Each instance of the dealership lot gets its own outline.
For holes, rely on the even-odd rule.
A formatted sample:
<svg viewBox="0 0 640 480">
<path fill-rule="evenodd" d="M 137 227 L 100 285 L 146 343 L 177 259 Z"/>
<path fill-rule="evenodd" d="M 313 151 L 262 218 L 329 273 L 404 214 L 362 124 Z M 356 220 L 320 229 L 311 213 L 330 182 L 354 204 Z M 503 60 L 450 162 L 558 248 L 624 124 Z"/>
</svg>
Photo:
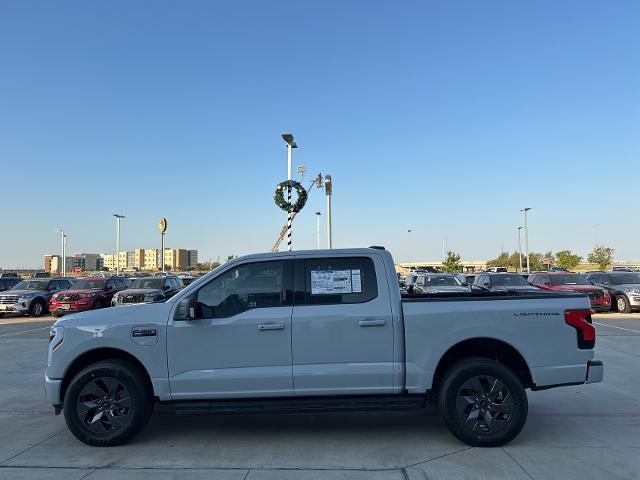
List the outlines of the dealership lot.
<svg viewBox="0 0 640 480">
<path fill-rule="evenodd" d="M 49 326 L 54 319 L 0 318 L 0 377 L 3 387 L 0 391 L 0 479 L 103 479 L 117 477 L 125 479 L 172 479 L 176 478 L 217 479 L 441 479 L 473 478 L 484 479 L 564 479 L 640 478 L 640 368 L 640 314 L 605 314 L 593 316 L 598 332 L 597 357 L 605 361 L 605 381 L 600 384 L 529 393 L 530 415 L 522 434 L 505 448 L 485 449 L 471 448 L 453 439 L 434 410 L 421 413 L 296 415 L 199 417 L 177 417 L 160 407 L 146 429 L 129 444 L 120 447 L 97 449 L 80 444 L 68 431 L 62 417 L 54 417 L 52 407 L 45 402 L 42 383 Z"/>
</svg>

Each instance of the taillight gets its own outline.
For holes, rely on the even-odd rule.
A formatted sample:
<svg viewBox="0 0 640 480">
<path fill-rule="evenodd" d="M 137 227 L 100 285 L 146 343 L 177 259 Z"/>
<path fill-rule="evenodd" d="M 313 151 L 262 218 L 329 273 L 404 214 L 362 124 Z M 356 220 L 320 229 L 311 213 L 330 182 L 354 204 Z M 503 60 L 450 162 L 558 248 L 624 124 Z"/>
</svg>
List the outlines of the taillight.
<svg viewBox="0 0 640 480">
<path fill-rule="evenodd" d="M 595 345 L 596 333 L 595 328 L 592 324 L 591 316 L 592 310 L 567 310 L 565 313 L 565 322 L 577 330 L 578 349 L 593 349 Z"/>
</svg>

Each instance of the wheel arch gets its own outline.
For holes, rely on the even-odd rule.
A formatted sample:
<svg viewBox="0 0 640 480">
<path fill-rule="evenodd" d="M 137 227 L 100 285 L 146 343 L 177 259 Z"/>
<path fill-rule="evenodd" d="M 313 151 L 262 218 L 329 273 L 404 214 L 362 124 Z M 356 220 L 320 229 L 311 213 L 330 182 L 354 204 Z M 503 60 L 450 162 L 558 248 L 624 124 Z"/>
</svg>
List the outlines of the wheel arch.
<svg viewBox="0 0 640 480">
<path fill-rule="evenodd" d="M 153 386 L 148 372 L 140 360 L 133 355 L 121 349 L 108 347 L 102 347 L 87 351 L 75 358 L 68 367 L 64 374 L 61 386 L 60 395 L 60 402 L 63 403 L 66 392 L 69 385 L 72 380 L 81 370 L 94 363 L 101 361 L 117 359 L 126 361 L 138 367 L 144 375 L 144 381 L 149 391 L 153 392 Z"/>
<path fill-rule="evenodd" d="M 464 340 L 450 347 L 440 359 L 435 371 L 432 384 L 433 390 L 437 389 L 446 371 L 454 364 L 459 361 L 467 358 L 476 357 L 486 358 L 498 361 L 513 371 L 520 380 L 525 388 L 530 388 L 534 385 L 530 369 L 523 356 L 515 347 L 504 341 L 488 337 L 478 337 Z"/>
</svg>

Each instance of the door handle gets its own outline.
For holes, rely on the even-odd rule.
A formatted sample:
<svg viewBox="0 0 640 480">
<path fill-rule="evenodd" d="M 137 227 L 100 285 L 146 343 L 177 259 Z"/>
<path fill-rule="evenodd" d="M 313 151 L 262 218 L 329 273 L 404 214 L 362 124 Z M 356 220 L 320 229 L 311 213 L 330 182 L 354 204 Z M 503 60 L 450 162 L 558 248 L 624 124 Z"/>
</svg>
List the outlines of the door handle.
<svg viewBox="0 0 640 480">
<path fill-rule="evenodd" d="M 361 327 L 365 327 L 382 326 L 386 325 L 386 320 L 384 319 L 371 319 L 367 320 L 363 320 L 359 321 L 359 326 Z"/>
<path fill-rule="evenodd" d="M 280 330 L 285 328 L 285 325 L 282 323 L 263 323 L 265 324 L 260 324 L 258 325 L 258 329 L 262 331 L 271 330 Z"/>
</svg>

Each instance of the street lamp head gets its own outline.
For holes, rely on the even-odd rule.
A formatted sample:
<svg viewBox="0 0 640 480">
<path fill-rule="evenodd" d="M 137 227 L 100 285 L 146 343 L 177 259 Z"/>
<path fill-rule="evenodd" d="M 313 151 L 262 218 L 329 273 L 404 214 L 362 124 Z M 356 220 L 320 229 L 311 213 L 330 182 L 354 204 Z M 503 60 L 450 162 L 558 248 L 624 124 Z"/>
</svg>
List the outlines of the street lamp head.
<svg viewBox="0 0 640 480">
<path fill-rule="evenodd" d="M 120 214 L 114 213 L 113 216 L 117 218 L 124 219 L 122 218 L 126 218 L 125 216 Z"/>
<path fill-rule="evenodd" d="M 321 214 L 321 213 L 322 212 L 318 211 L 314 213 L 318 216 L 322 215 Z"/>
<path fill-rule="evenodd" d="M 408 229 L 407 232 L 410 233 L 412 232 L 412 229 Z"/>
<path fill-rule="evenodd" d="M 520 226 L 516 229 L 520 230 L 524 228 L 523 226 Z"/>
<path fill-rule="evenodd" d="M 532 209 L 531 207 L 526 207 L 520 210 L 523 212 L 526 212 Z"/>
<path fill-rule="evenodd" d="M 295 144 L 293 135 L 290 133 L 285 133 L 281 135 L 283 139 L 287 144 L 292 146 L 292 148 L 297 148 L 293 146 Z"/>
</svg>

